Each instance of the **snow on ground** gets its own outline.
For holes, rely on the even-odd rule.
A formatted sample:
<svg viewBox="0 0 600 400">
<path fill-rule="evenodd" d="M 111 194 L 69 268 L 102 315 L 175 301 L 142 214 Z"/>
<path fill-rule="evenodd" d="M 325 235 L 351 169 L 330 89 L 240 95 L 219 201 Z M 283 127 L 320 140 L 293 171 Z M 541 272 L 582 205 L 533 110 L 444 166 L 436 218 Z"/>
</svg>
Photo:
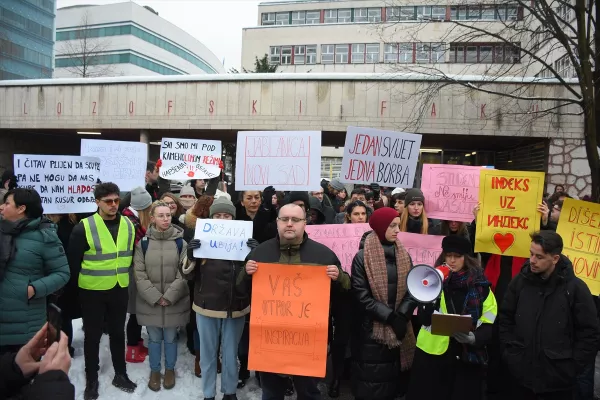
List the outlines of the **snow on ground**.
<svg viewBox="0 0 600 400">
<path fill-rule="evenodd" d="M 200 399 L 204 398 L 201 388 L 201 378 L 197 378 L 194 374 L 194 357 L 189 353 L 185 341 L 185 333 L 182 333 L 179 342 L 176 369 L 177 382 L 175 387 L 170 390 L 161 389 L 158 393 L 151 391 L 147 386 L 150 370 L 147 357 L 144 363 L 135 364 L 127 363 L 128 377 L 139 386 L 133 394 L 126 393 L 111 385 L 114 374 L 109 346 L 109 335 L 103 335 L 100 346 L 99 400 L 123 400 L 138 399 L 151 400 Z M 75 350 L 75 354 L 69 374 L 70 379 L 76 389 L 76 400 L 82 400 L 85 387 L 85 367 L 83 353 L 84 334 L 82 328 L 82 319 L 73 320 L 73 346 Z M 261 400 L 261 391 L 253 375 L 243 389 L 238 390 L 237 395 L 240 400 Z M 220 388 L 220 373 L 217 378 L 217 399 L 221 399 Z M 148 338 L 144 329 L 142 335 L 147 346 Z M 164 358 L 161 366 L 164 371 Z"/>
</svg>

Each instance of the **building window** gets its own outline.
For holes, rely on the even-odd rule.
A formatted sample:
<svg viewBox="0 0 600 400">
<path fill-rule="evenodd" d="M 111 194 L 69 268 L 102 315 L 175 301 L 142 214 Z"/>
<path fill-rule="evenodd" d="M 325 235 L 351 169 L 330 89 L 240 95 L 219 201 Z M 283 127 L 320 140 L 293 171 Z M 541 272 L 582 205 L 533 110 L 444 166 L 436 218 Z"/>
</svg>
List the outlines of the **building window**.
<svg viewBox="0 0 600 400">
<path fill-rule="evenodd" d="M 334 10 L 325 10 L 324 13 L 324 23 L 337 23 L 337 9 L 332 9 Z"/>
<path fill-rule="evenodd" d="M 467 19 L 471 20 L 476 19 L 481 19 L 481 11 L 480 6 L 468 6 L 467 9 Z"/>
<path fill-rule="evenodd" d="M 281 48 L 278 46 L 274 47 L 270 47 L 270 63 L 274 65 L 276 65 L 280 64 L 280 57 L 281 53 L 280 52 Z"/>
<path fill-rule="evenodd" d="M 386 21 L 389 22 L 395 22 L 400 21 L 400 7 L 387 7 L 386 10 Z"/>
<path fill-rule="evenodd" d="M 482 8 L 481 15 L 481 19 L 484 20 L 495 20 L 496 10 L 495 6 L 483 6 Z"/>
<path fill-rule="evenodd" d="M 398 61 L 398 44 L 393 43 L 389 44 L 385 43 L 387 44 L 384 44 L 384 63 L 397 63 Z"/>
<path fill-rule="evenodd" d="M 520 62 L 520 50 L 518 45 L 512 46 L 507 46 L 500 44 L 495 45 L 490 43 L 491 44 L 450 44 L 450 62 L 457 63 L 477 64 L 484 63 L 497 63 L 501 64 L 518 63 Z"/>
<path fill-rule="evenodd" d="M 398 44 L 399 54 L 399 62 L 402 63 L 414 63 L 414 48 L 413 43 L 400 43 Z"/>
<path fill-rule="evenodd" d="M 432 8 L 432 20 L 435 20 L 442 21 L 446 19 L 446 7 L 434 6 Z"/>
<path fill-rule="evenodd" d="M 275 13 L 263 13 L 262 16 L 262 25 L 275 25 Z"/>
<path fill-rule="evenodd" d="M 335 46 L 333 45 L 322 45 L 321 48 L 321 62 L 324 64 L 333 64 L 335 60 L 335 50 L 334 52 Z"/>
<path fill-rule="evenodd" d="M 352 47 L 352 63 L 364 63 L 365 61 L 365 44 L 353 44 Z"/>
<path fill-rule="evenodd" d="M 368 22 L 368 12 L 367 8 L 358 8 L 354 9 L 354 22 Z"/>
<path fill-rule="evenodd" d="M 292 46 L 282 46 L 281 49 L 281 64 L 284 65 L 288 65 L 292 64 Z"/>
<path fill-rule="evenodd" d="M 510 21 L 514 21 L 519 19 L 519 15 L 518 8 L 516 5 L 508 5 L 507 8 L 507 15 L 506 19 Z"/>
<path fill-rule="evenodd" d="M 377 44 L 367 44 L 366 47 L 366 63 L 374 64 L 375 63 L 379 63 L 379 58 L 380 46 L 377 42 Z"/>
<path fill-rule="evenodd" d="M 349 45 L 345 44 L 339 44 L 335 45 L 335 63 L 338 64 L 347 64 L 349 60 Z"/>
<path fill-rule="evenodd" d="M 556 13 L 560 19 L 564 20 L 566 22 L 570 22 L 572 18 L 572 10 L 570 5 L 566 4 L 560 4 L 556 9 Z"/>
<path fill-rule="evenodd" d="M 351 22 L 352 18 L 352 13 L 351 9 L 339 9 L 338 12 L 338 22 L 341 23 L 347 23 Z"/>
<path fill-rule="evenodd" d="M 306 12 L 304 11 L 296 11 L 292 12 L 292 25 L 298 25 L 305 24 L 306 22 Z"/>
<path fill-rule="evenodd" d="M 381 22 L 382 15 L 381 8 L 368 8 L 368 21 L 371 22 Z"/>
<path fill-rule="evenodd" d="M 413 6 L 403 6 L 402 8 L 401 6 L 400 16 L 400 20 L 403 21 L 412 21 L 416 20 L 416 16 L 415 7 Z"/>
<path fill-rule="evenodd" d="M 352 48 L 351 63 L 379 63 L 379 44 L 352 44 Z"/>
<path fill-rule="evenodd" d="M 317 45 L 307 45 L 306 48 L 306 64 L 316 64 L 317 62 Z"/>
<path fill-rule="evenodd" d="M 290 23 L 290 13 L 288 12 L 284 12 L 286 13 L 277 13 L 276 16 L 276 25 L 289 25 Z"/>
<path fill-rule="evenodd" d="M 305 64 L 306 46 L 294 46 L 294 64 L 297 65 L 303 65 Z"/>
<path fill-rule="evenodd" d="M 320 22 L 320 11 L 307 11 L 306 14 L 306 24 L 319 24 Z"/>
<path fill-rule="evenodd" d="M 444 63 L 445 61 L 445 53 L 444 44 L 442 43 L 431 43 L 431 62 L 435 64 L 436 63 Z"/>
<path fill-rule="evenodd" d="M 431 19 L 431 6 L 417 6 L 416 9 L 417 19 L 420 20 L 427 20 Z"/>
<path fill-rule="evenodd" d="M 572 78 L 577 77 L 576 71 L 573 67 L 571 60 L 567 54 L 554 62 L 554 68 L 558 75 L 564 78 Z"/>
</svg>

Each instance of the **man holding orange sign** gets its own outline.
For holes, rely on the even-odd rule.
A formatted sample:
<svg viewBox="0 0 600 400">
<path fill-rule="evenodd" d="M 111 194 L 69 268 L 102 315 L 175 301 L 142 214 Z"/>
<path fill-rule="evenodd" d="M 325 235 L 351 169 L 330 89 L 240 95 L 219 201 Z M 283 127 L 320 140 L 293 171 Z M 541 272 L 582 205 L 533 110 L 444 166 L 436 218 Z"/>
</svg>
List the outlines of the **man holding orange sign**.
<svg viewBox="0 0 600 400">
<path fill-rule="evenodd" d="M 350 276 L 341 269 L 341 264 L 335 253 L 323 245 L 309 239 L 305 232 L 306 216 L 304 209 L 294 204 L 289 204 L 280 208 L 277 220 L 278 236 L 261 244 L 249 254 L 243 279 L 252 279 L 252 295 L 250 325 L 250 343 L 249 368 L 261 372 L 262 400 L 284 400 L 287 375 L 291 375 L 299 398 L 321 400 L 317 377 L 325 377 L 327 351 L 330 296 L 350 289 Z"/>
</svg>

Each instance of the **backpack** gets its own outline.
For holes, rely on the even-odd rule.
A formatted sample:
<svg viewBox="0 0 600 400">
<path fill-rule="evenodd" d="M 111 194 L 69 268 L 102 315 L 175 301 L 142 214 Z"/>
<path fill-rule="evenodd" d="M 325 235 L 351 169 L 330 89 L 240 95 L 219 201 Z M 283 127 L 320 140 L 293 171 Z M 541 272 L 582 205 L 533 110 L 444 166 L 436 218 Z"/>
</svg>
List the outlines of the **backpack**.
<svg viewBox="0 0 600 400">
<path fill-rule="evenodd" d="M 148 237 L 144 236 L 141 240 L 141 246 L 144 257 L 145 257 L 149 244 Z M 182 250 L 183 244 L 183 240 L 182 238 L 179 238 L 175 239 L 178 251 L 179 256 L 180 255 Z"/>
</svg>

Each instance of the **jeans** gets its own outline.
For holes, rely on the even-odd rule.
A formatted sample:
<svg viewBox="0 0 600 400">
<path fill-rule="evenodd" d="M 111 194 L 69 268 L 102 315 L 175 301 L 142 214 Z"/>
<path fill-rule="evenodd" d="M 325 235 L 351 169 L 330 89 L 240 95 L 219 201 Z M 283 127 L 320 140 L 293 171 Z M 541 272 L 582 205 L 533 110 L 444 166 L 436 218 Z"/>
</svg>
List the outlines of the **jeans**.
<svg viewBox="0 0 600 400">
<path fill-rule="evenodd" d="M 196 314 L 196 318 L 200 341 L 200 364 L 203 375 L 202 380 L 202 388 L 204 398 L 216 397 L 217 362 L 219 347 L 219 336 L 221 340 L 222 362 L 221 387 L 222 394 L 235 394 L 237 389 L 238 377 L 237 358 L 238 346 L 243 330 L 245 321 L 245 317 L 233 318 L 214 318 Z"/>
<path fill-rule="evenodd" d="M 152 372 L 161 372 L 162 343 L 164 340 L 165 360 L 165 369 L 170 370 L 174 370 L 177 359 L 177 327 L 168 327 L 164 328 L 160 327 L 154 327 L 146 326 L 149 337 L 148 351 L 150 368 Z"/>
<path fill-rule="evenodd" d="M 284 400 L 288 378 L 272 373 L 261 372 L 262 396 L 262 400 Z M 318 378 L 301 376 L 291 376 L 297 395 L 297 400 L 321 400 L 321 394 L 318 385 Z"/>
</svg>

